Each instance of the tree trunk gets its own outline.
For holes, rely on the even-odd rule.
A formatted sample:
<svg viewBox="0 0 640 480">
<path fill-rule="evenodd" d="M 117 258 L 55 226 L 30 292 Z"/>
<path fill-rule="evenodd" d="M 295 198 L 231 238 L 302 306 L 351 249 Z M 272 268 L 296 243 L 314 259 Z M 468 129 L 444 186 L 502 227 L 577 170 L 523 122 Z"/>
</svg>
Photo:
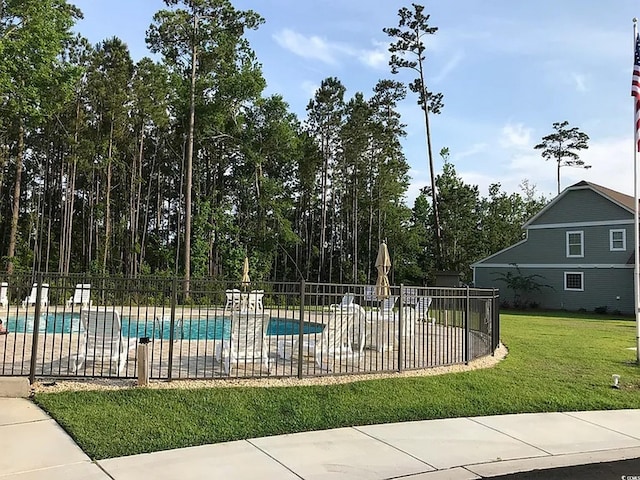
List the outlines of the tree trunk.
<svg viewBox="0 0 640 480">
<path fill-rule="evenodd" d="M 358 283 L 358 262 L 359 258 L 358 253 L 359 248 L 358 225 L 358 208 L 357 185 L 356 175 L 354 173 L 353 200 L 353 216 L 352 220 L 353 242 L 353 264 L 352 283 Z"/>
<path fill-rule="evenodd" d="M 111 191 L 112 169 L 113 138 L 114 126 L 114 119 L 112 115 L 109 142 L 107 164 L 107 172 L 105 198 L 105 216 L 104 220 L 105 224 L 105 231 L 104 246 L 102 268 L 103 275 L 106 275 L 107 271 L 107 263 L 110 246 L 111 224 L 110 217 L 111 213 L 110 204 L 111 197 L 110 196 Z"/>
<path fill-rule="evenodd" d="M 436 250 L 437 268 L 442 269 L 442 231 L 440 221 L 436 186 L 435 179 L 435 169 L 433 159 L 429 114 L 429 106 L 428 102 L 426 84 L 424 80 L 424 76 L 422 60 L 419 60 L 419 66 L 420 80 L 422 85 L 421 94 L 425 122 L 428 157 L 430 171 L 431 193 L 432 198 L 436 238 Z"/>
<path fill-rule="evenodd" d="M 139 262 L 138 264 L 139 253 L 137 248 L 139 236 L 138 230 L 139 224 L 139 216 L 141 200 L 142 167 L 144 143 L 144 122 L 142 122 L 140 134 L 139 148 L 137 159 L 134 157 L 133 165 L 131 167 L 130 190 L 130 237 L 129 272 L 135 278 L 139 272 Z"/>
<path fill-rule="evenodd" d="M 14 269 L 14 261 L 17 237 L 21 188 L 21 179 L 23 167 L 24 149 L 24 125 L 22 119 L 20 119 L 18 133 L 18 148 L 16 158 L 16 175 L 14 187 L 11 228 L 7 253 L 8 260 L 7 269 L 7 274 L 12 274 Z"/>
<path fill-rule="evenodd" d="M 70 270 L 70 264 L 72 248 L 72 239 L 75 192 L 75 187 L 78 157 L 77 154 L 77 148 L 79 136 L 81 103 L 76 101 L 76 110 L 74 136 L 71 158 L 71 162 L 69 169 L 66 173 L 67 179 L 65 191 L 65 198 L 63 204 L 60 260 L 59 261 L 61 273 L 68 274 Z M 62 181 L 64 173 L 61 173 L 61 181 Z M 60 163 L 64 166 L 64 161 Z"/>
<path fill-rule="evenodd" d="M 190 270 L 192 207 L 191 203 L 192 189 L 193 156 L 194 138 L 195 110 L 195 95 L 197 64 L 197 52 L 196 39 L 194 38 L 191 54 L 191 71 L 190 94 L 189 121 L 186 158 L 185 205 L 185 228 L 184 251 L 184 283 L 183 290 L 185 299 L 189 299 L 190 283 Z M 197 15 L 194 11 L 193 15 L 194 33 L 197 32 Z"/>
<path fill-rule="evenodd" d="M 151 189 L 152 181 L 155 169 L 155 165 L 157 156 L 157 147 L 158 143 L 156 142 L 154 152 L 151 163 L 151 168 L 149 174 L 149 179 L 147 183 L 147 189 L 146 194 L 143 227 L 140 249 L 139 262 L 140 268 L 142 267 L 145 257 L 147 235 L 149 231 L 149 219 L 150 217 L 149 213 L 151 198 Z M 156 225 L 156 231 L 160 230 L 157 223 Z M 157 176 L 159 179 L 159 171 Z"/>
<path fill-rule="evenodd" d="M 327 217 L 327 188 L 329 164 L 328 139 L 324 137 L 322 140 L 323 146 L 322 150 L 323 162 L 321 182 L 321 214 L 320 237 L 320 253 L 318 273 L 318 282 L 321 282 L 323 279 L 322 275 L 324 270 L 325 259 L 326 239 Z"/>
</svg>

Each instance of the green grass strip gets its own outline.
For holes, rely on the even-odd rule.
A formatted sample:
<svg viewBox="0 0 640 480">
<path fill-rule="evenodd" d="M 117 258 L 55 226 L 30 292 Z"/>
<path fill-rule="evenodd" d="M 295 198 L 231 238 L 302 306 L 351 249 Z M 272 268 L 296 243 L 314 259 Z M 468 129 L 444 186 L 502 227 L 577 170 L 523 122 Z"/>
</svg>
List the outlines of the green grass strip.
<svg viewBox="0 0 640 480">
<path fill-rule="evenodd" d="M 100 459 L 226 441 L 348 426 L 443 418 L 513 413 L 640 408 L 640 368 L 635 364 L 636 352 L 628 348 L 635 345 L 635 322 L 628 320 L 604 320 L 600 317 L 577 316 L 568 314 L 514 314 L 501 315 L 502 339 L 509 349 L 508 357 L 494 368 L 435 376 L 370 380 L 341 385 L 267 388 L 135 389 L 109 391 L 85 391 L 36 394 L 35 401 L 63 426 L 91 458 Z M 621 374 L 621 389 L 611 389 L 612 374 Z"/>
</svg>

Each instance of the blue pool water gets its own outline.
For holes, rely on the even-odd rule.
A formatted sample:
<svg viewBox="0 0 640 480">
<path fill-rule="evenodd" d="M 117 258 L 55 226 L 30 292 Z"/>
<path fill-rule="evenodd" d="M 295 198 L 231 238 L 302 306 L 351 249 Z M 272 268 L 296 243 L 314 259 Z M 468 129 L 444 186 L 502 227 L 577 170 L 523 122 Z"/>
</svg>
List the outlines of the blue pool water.
<svg viewBox="0 0 640 480">
<path fill-rule="evenodd" d="M 182 324 L 176 320 L 174 338 L 188 340 L 217 340 L 230 338 L 231 322 L 230 317 L 215 317 L 207 319 L 188 319 Z M 124 315 L 121 319 L 123 335 L 134 338 L 146 337 L 170 339 L 170 323 L 168 319 L 160 322 L 149 320 L 132 321 Z M 76 333 L 82 330 L 79 313 L 68 313 L 63 313 L 42 315 L 39 324 L 39 333 Z M 299 335 L 299 320 L 271 317 L 268 324 L 266 336 L 293 335 Z M 7 325 L 9 332 L 33 333 L 34 321 L 33 316 L 8 317 Z M 303 322 L 303 334 L 309 334 L 320 333 L 323 328 L 322 324 L 311 322 Z"/>
</svg>

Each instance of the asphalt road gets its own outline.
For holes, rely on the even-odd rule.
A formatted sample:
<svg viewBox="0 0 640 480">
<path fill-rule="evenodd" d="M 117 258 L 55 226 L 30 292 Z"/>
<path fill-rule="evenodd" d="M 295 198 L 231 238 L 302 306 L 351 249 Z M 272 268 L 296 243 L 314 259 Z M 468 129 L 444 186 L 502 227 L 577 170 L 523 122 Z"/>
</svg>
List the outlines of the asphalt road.
<svg viewBox="0 0 640 480">
<path fill-rule="evenodd" d="M 640 458 L 613 462 L 609 462 L 559 468 L 518 473 L 495 477 L 489 477 L 493 480 L 498 480 L 502 479 L 507 480 L 640 480 Z"/>
</svg>

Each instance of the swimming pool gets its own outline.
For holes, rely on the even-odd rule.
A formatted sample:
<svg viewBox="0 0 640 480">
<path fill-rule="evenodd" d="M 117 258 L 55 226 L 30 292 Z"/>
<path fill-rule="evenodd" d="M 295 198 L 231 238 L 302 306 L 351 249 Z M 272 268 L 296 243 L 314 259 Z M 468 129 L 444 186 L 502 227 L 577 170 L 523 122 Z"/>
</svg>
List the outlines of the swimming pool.
<svg viewBox="0 0 640 480">
<path fill-rule="evenodd" d="M 174 339 L 193 340 L 214 340 L 229 339 L 231 330 L 231 318 L 222 316 L 200 319 L 186 319 L 182 322 L 176 319 Z M 126 316 L 121 317 L 123 335 L 132 338 L 149 337 L 157 339 L 170 339 L 170 322 L 168 318 L 160 321 L 148 320 L 132 320 Z M 80 314 L 67 312 L 66 313 L 49 313 L 40 317 L 39 332 L 48 334 L 59 333 L 77 333 L 85 329 L 81 327 Z M 299 321 L 294 319 L 270 317 L 266 332 L 266 336 L 299 335 Z M 33 333 L 34 317 L 30 316 L 7 317 L 7 327 L 10 332 L 27 333 Z M 314 334 L 322 332 L 324 325 L 316 322 L 303 322 L 303 334 Z"/>
</svg>

